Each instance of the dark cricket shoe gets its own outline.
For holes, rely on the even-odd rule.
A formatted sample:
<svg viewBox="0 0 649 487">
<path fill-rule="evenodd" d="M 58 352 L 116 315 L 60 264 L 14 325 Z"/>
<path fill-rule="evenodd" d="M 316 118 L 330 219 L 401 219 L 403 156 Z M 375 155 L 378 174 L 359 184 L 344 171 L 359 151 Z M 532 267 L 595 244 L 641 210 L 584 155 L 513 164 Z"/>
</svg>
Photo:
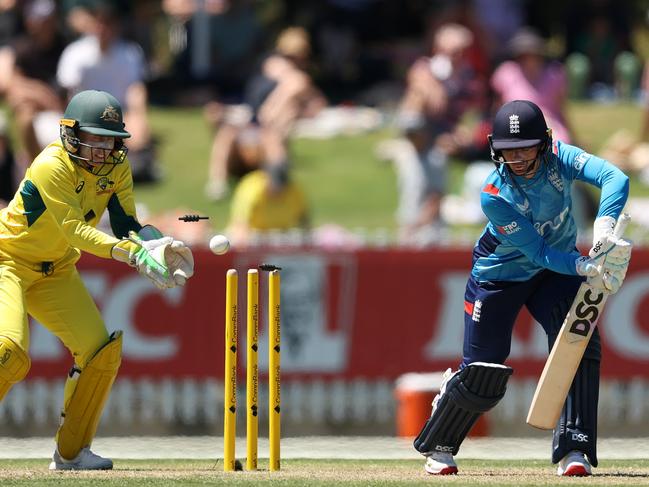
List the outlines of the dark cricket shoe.
<svg viewBox="0 0 649 487">
<path fill-rule="evenodd" d="M 64 459 L 59 453 L 57 448 L 54 453 L 52 461 L 49 466 L 49 470 L 108 470 L 113 468 L 113 463 L 111 459 L 102 457 L 92 452 L 89 447 L 84 447 L 74 459 L 70 460 Z"/>
</svg>

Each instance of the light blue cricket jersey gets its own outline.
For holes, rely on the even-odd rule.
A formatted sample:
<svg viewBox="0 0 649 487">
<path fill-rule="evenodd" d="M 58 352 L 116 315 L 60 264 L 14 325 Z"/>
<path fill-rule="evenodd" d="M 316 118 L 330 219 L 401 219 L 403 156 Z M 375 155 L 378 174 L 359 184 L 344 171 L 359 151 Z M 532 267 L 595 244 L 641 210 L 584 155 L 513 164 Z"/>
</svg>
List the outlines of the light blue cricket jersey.
<svg viewBox="0 0 649 487">
<path fill-rule="evenodd" d="M 611 216 L 617 219 L 626 203 L 629 187 L 628 177 L 611 163 L 573 146 L 557 141 L 553 143 L 552 152 L 545 156 L 539 171 L 530 180 L 514 175 L 503 165 L 488 177 L 483 187 L 481 197 L 482 208 L 489 221 L 475 247 L 472 275 L 478 282 L 493 281 L 526 281 L 545 268 L 559 273 L 576 275 L 575 259 L 580 255 L 576 248 L 577 229 L 572 214 L 571 186 L 575 179 L 587 182 L 601 189 L 601 193 L 598 216 Z"/>
</svg>

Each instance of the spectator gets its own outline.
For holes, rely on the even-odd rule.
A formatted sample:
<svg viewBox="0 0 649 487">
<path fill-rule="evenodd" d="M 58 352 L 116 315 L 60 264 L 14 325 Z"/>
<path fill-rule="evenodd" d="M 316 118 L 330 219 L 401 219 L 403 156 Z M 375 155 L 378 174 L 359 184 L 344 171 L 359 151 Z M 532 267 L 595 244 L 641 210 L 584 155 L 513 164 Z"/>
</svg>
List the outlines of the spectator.
<svg viewBox="0 0 649 487">
<path fill-rule="evenodd" d="M 242 178 L 235 190 L 232 201 L 230 221 L 227 232 L 234 245 L 248 245 L 256 234 L 272 231 L 287 231 L 294 228 L 306 229 L 308 225 L 308 208 L 306 198 L 301 188 L 289 177 L 288 166 L 266 165 L 264 169 L 251 172 Z"/>
<path fill-rule="evenodd" d="M 250 79 L 246 88 L 245 107 L 232 108 L 217 102 L 208 104 L 205 111 L 206 117 L 217 131 L 213 141 L 210 159 L 208 181 L 205 191 L 208 198 L 215 201 L 224 198 L 228 192 L 228 176 L 246 173 L 262 165 L 282 166 L 288 164 L 287 138 L 297 118 L 312 116 L 319 112 L 326 104 L 325 98 L 313 84 L 305 69 L 310 55 L 310 44 L 305 29 L 292 27 L 285 30 L 278 38 L 275 51 L 263 61 L 260 72 Z"/>
<path fill-rule="evenodd" d="M 19 167 L 13 153 L 9 136 L 7 132 L 7 121 L 3 114 L 0 113 L 0 209 L 6 207 L 8 203 L 13 197 L 18 187 L 18 183 L 22 177 L 25 169 Z"/>
<path fill-rule="evenodd" d="M 551 130 L 553 139 L 570 144 L 576 143 L 565 113 L 565 108 L 568 92 L 567 78 L 563 66 L 560 62 L 548 59 L 546 44 L 542 37 L 533 29 L 526 27 L 516 33 L 509 43 L 511 59 L 501 64 L 494 72 L 491 79 L 491 85 L 498 99 L 498 105 L 519 99 L 531 101 L 540 107 Z M 574 217 L 580 230 L 587 231 L 590 221 L 595 215 L 597 204 L 587 186 L 578 181 L 572 186 L 573 210 Z"/>
<path fill-rule="evenodd" d="M 485 99 L 484 81 L 478 76 L 466 54 L 473 41 L 473 35 L 467 28 L 459 24 L 449 23 L 439 27 L 434 36 L 432 55 L 416 61 L 407 74 L 407 85 L 398 116 L 398 123 L 406 138 L 384 154 L 395 159 L 398 175 L 400 196 L 398 214 L 401 242 L 410 244 L 425 245 L 437 238 L 442 225 L 440 209 L 442 198 L 446 191 L 446 167 L 448 157 L 457 153 L 471 142 L 460 125 L 460 120 L 469 109 L 484 109 Z"/>
<path fill-rule="evenodd" d="M 10 43 L 13 38 L 21 32 L 20 13 L 20 9 L 17 0 L 4 0 L 0 2 L 0 46 L 4 46 Z"/>
<path fill-rule="evenodd" d="M 129 142 L 129 156 L 135 182 L 147 182 L 157 180 L 160 176 L 155 153 L 155 148 L 148 117 L 148 95 L 145 83 L 146 65 L 142 50 L 137 44 L 123 39 L 121 31 L 122 20 L 112 3 L 105 0 L 98 0 L 89 11 L 93 20 L 91 32 L 68 45 L 64 50 L 58 65 L 57 77 L 60 84 L 68 90 L 70 96 L 87 89 L 95 89 L 111 92 L 118 99 L 124 108 L 125 123 L 129 126 L 132 136 Z"/>
<path fill-rule="evenodd" d="M 524 2 L 505 0 L 470 0 L 471 8 L 475 22 L 480 26 L 480 30 L 485 33 L 486 43 L 482 48 L 488 51 L 491 59 L 501 59 L 507 55 L 507 44 L 510 38 L 523 26 L 526 13 L 526 6 Z"/>
<path fill-rule="evenodd" d="M 640 137 L 642 142 L 649 142 L 649 60 L 645 64 L 642 79 L 642 89 L 645 100 L 644 106 L 642 127 Z"/>
<path fill-rule="evenodd" d="M 568 55 L 566 59 L 566 65 L 570 76 L 572 89 L 571 96 L 580 97 L 587 95 L 595 99 L 610 100 L 617 97 L 628 98 L 634 96 L 639 85 L 642 66 L 637 56 L 631 52 L 630 34 L 633 30 L 632 26 L 633 12 L 632 2 L 617 2 L 613 0 L 578 0 L 567 3 L 566 22 L 566 43 Z"/>
<path fill-rule="evenodd" d="M 72 38 L 77 38 L 81 36 L 93 34 L 95 27 L 95 23 L 93 9 L 98 1 L 102 2 L 106 0 L 60 0 L 60 9 L 65 27 L 69 30 L 65 33 Z M 156 0 L 141 0 L 137 2 L 133 2 L 129 0 L 108 0 L 114 9 L 119 12 L 123 18 L 128 18 L 129 23 L 134 20 L 132 17 L 135 13 L 135 9 Z"/>
<path fill-rule="evenodd" d="M 532 101 L 541 108 L 545 117 L 553 131 L 553 138 L 568 143 L 572 143 L 572 138 L 565 113 L 565 104 L 567 97 L 567 80 L 563 66 L 560 62 L 547 59 L 547 50 L 545 42 L 535 30 L 527 27 L 518 31 L 509 42 L 509 54 L 511 59 L 498 66 L 491 78 L 491 86 L 497 96 L 496 105 L 500 106 L 504 103 L 519 99 L 526 99 Z"/>
<path fill-rule="evenodd" d="M 190 0 L 164 0 L 162 4 L 167 40 L 166 47 L 156 46 L 158 58 L 164 56 L 164 68 L 153 82 L 151 87 L 152 95 L 161 102 L 168 102 L 170 97 L 177 103 L 193 105 L 204 104 L 215 95 L 232 103 L 241 101 L 246 80 L 254 71 L 263 31 L 257 16 L 256 8 L 251 0 L 208 0 L 201 2 Z"/>
<path fill-rule="evenodd" d="M 45 146 L 58 137 L 58 133 L 50 127 L 57 127 L 50 121 L 59 119 L 64 107 L 64 101 L 56 79 L 57 63 L 64 47 L 64 41 L 58 29 L 55 4 L 53 0 L 30 0 L 24 4 L 24 17 L 26 32 L 0 52 L 0 90 L 4 95 L 16 121 L 18 136 L 25 154 L 24 160 L 33 160 Z"/>
<path fill-rule="evenodd" d="M 600 156 L 614 162 L 618 167 L 624 171 L 638 175 L 640 181 L 645 185 L 649 185 L 649 62 L 645 63 L 644 72 L 641 85 L 645 100 L 643 105 L 642 114 L 642 120 L 639 133 L 634 133 L 626 128 L 621 127 L 614 132 L 603 144 L 600 150 Z"/>
</svg>

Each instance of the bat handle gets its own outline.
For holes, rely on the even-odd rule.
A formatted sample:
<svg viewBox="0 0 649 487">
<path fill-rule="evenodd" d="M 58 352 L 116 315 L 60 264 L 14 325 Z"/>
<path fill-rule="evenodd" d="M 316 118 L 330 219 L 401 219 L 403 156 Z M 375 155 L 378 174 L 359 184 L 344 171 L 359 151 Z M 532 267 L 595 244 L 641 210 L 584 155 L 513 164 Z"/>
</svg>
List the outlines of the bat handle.
<svg viewBox="0 0 649 487">
<path fill-rule="evenodd" d="M 620 239 L 624 233 L 628 224 L 631 219 L 630 215 L 627 213 L 623 213 L 619 218 L 614 229 L 613 234 L 616 239 Z"/>
</svg>

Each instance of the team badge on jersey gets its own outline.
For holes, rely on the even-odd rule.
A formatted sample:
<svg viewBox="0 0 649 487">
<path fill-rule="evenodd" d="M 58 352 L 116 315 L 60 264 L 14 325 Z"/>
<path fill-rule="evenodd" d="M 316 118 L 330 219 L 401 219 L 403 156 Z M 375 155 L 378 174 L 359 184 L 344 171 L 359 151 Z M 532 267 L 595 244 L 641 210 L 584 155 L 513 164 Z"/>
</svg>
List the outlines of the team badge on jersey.
<svg viewBox="0 0 649 487">
<path fill-rule="evenodd" d="M 548 180 L 555 189 L 561 193 L 563 192 L 564 187 L 563 182 L 560 175 L 556 169 L 553 167 L 548 170 Z"/>
<path fill-rule="evenodd" d="M 109 178 L 104 176 L 98 179 L 96 185 L 96 194 L 98 195 L 113 192 L 113 188 L 116 182 L 110 180 Z"/>
</svg>

